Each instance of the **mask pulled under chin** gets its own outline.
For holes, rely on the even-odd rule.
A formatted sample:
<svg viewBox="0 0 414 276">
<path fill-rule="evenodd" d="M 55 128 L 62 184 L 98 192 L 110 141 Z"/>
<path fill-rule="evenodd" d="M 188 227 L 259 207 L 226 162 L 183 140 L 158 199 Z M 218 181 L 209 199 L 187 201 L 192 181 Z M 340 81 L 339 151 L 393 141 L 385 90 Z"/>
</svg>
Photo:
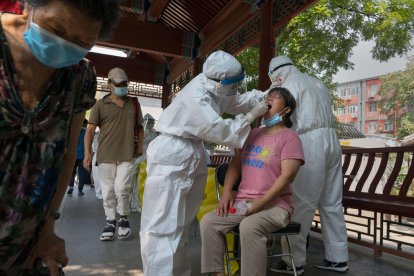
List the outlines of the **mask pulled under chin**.
<svg viewBox="0 0 414 276">
<path fill-rule="evenodd" d="M 263 122 L 266 127 L 274 126 L 275 125 L 281 122 L 282 122 L 282 115 L 281 117 L 278 113 L 276 114 L 275 115 L 268 119 L 264 119 Z"/>
<path fill-rule="evenodd" d="M 280 115 L 280 114 L 288 108 L 284 108 L 281 112 L 275 114 L 275 115 L 268 119 L 263 119 L 263 123 L 266 127 L 270 127 L 275 125 L 283 121 L 283 116 L 286 114 Z"/>
<path fill-rule="evenodd" d="M 23 33 L 24 40 L 28 45 L 32 53 L 39 62 L 49 67 L 57 69 L 76 64 L 83 58 L 85 57 L 89 50 L 81 47 L 54 34 L 47 31 L 32 21 L 32 14 L 30 20 L 30 28 Z"/>
</svg>

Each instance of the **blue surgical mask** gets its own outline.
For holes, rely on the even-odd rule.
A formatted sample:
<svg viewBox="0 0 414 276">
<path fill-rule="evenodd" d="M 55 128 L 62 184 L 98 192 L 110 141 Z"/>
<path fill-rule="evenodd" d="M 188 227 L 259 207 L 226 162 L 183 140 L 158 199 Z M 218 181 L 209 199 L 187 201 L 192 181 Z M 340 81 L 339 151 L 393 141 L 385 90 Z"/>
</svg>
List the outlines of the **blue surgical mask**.
<svg viewBox="0 0 414 276">
<path fill-rule="evenodd" d="M 57 69 L 76 64 L 83 58 L 84 58 L 89 51 L 89 49 L 83 48 L 76 44 L 66 40 L 56 35 L 45 30 L 32 21 L 33 11 L 30 20 L 30 28 L 23 33 L 24 39 L 38 61 L 47 66 Z"/>
<path fill-rule="evenodd" d="M 128 91 L 128 87 L 116 87 L 115 85 L 114 90 L 114 94 L 117 96 L 124 96 L 126 95 Z"/>
<path fill-rule="evenodd" d="M 284 108 L 280 113 L 276 113 L 275 115 L 268 119 L 263 119 L 263 122 L 266 127 L 270 127 L 275 125 L 281 122 L 282 122 L 282 117 L 286 114 L 280 115 L 283 111 L 287 109 L 288 108 Z"/>
</svg>

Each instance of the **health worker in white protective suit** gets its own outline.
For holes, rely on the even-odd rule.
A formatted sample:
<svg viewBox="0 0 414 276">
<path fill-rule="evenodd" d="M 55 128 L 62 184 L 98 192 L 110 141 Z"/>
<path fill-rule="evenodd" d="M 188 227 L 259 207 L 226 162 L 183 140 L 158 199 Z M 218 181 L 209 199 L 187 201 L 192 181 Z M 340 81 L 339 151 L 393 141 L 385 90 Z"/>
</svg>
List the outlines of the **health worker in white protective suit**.
<svg viewBox="0 0 414 276">
<path fill-rule="evenodd" d="M 250 130 L 250 124 L 258 117 L 263 115 L 268 109 L 266 103 L 262 100 L 266 93 L 257 90 L 242 94 L 237 93 L 237 88 L 244 78 L 244 72 L 240 63 L 231 55 L 222 51 L 218 51 L 211 54 L 203 64 L 203 71 L 184 87 L 174 100 L 163 112 L 157 124 L 156 129 L 161 134 L 151 142 L 147 150 L 147 177 L 144 192 L 140 237 L 144 275 L 151 276 L 167 276 L 171 275 L 182 276 L 191 275 L 190 264 L 187 258 L 186 249 L 190 225 L 196 214 L 203 199 L 207 175 L 207 170 L 205 154 L 203 146 L 203 140 L 235 148 L 242 148 Z M 220 117 L 225 113 L 237 115 L 234 119 L 224 119 Z"/>
<path fill-rule="evenodd" d="M 146 161 L 146 151 L 150 142 L 156 138 L 157 134 L 154 129 L 155 119 L 148 113 L 143 116 L 144 139 L 143 142 L 143 154 L 136 159 L 132 167 L 131 174 L 131 187 L 130 204 L 131 212 L 141 212 L 141 205 L 139 195 L 138 182 L 138 176 L 140 172 L 140 164 Z"/>
<path fill-rule="evenodd" d="M 320 81 L 299 71 L 287 56 L 281 56 L 271 59 L 269 73 L 273 85 L 280 85 L 288 89 L 294 97 L 297 104 L 295 113 L 291 117 L 293 128 L 300 136 L 302 143 L 306 162 L 299 171 L 293 183 L 294 211 L 292 220 L 301 223 L 301 231 L 299 235 L 289 237 L 298 276 L 304 272 L 303 268 L 306 263 L 306 241 L 316 209 L 319 209 L 325 252 L 325 259 L 320 263 L 313 265 L 318 268 L 343 272 L 348 270 L 348 250 L 347 235 L 342 203 L 343 178 L 341 162 L 342 158 L 340 145 L 334 127 L 334 116 L 332 108 L 332 100 L 328 88 Z M 281 261 L 275 271 L 285 273 L 292 273 L 292 269 L 287 264 L 291 262 L 286 258 L 285 262 Z"/>
</svg>

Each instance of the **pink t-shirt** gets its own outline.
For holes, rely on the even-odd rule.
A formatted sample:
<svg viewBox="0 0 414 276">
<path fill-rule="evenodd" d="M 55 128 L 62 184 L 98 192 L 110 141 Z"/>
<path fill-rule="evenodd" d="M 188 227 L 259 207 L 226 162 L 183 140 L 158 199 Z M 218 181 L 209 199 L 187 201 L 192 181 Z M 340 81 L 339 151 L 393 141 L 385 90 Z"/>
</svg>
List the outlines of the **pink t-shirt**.
<svg viewBox="0 0 414 276">
<path fill-rule="evenodd" d="M 296 159 L 304 161 L 304 156 L 301 142 L 297 133 L 287 128 L 279 133 L 268 135 L 263 134 L 263 128 L 252 129 L 242 149 L 241 164 L 242 179 L 238 191 L 236 200 L 261 198 L 270 188 L 281 173 L 281 161 L 287 159 Z M 293 201 L 291 183 L 282 192 L 272 203 L 287 210 L 291 216 L 293 210 Z"/>
</svg>

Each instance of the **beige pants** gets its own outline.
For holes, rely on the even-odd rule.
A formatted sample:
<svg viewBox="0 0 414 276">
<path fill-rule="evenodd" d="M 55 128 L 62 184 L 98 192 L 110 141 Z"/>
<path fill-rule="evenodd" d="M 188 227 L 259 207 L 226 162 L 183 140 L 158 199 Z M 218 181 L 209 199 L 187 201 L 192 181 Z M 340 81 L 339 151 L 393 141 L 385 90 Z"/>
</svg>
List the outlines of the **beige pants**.
<svg viewBox="0 0 414 276">
<path fill-rule="evenodd" d="M 116 219 L 116 212 L 120 215 L 128 215 L 130 211 L 129 203 L 130 191 L 130 177 L 131 167 L 133 163 L 132 161 L 123 161 L 125 162 L 109 163 L 99 163 L 99 178 L 100 180 L 103 198 L 103 205 L 106 217 L 106 220 L 111 221 Z"/>
<path fill-rule="evenodd" d="M 202 246 L 201 269 L 201 273 L 216 272 L 224 272 L 224 240 L 225 234 L 231 230 L 236 225 L 240 223 L 241 262 L 241 275 L 251 276 L 256 275 L 261 276 L 266 275 L 267 255 L 266 245 L 267 241 L 267 234 L 285 227 L 289 222 L 289 215 L 286 210 L 276 206 L 249 216 L 230 215 L 226 217 L 220 217 L 216 215 L 215 211 L 206 214 L 203 218 L 200 223 Z"/>
</svg>

